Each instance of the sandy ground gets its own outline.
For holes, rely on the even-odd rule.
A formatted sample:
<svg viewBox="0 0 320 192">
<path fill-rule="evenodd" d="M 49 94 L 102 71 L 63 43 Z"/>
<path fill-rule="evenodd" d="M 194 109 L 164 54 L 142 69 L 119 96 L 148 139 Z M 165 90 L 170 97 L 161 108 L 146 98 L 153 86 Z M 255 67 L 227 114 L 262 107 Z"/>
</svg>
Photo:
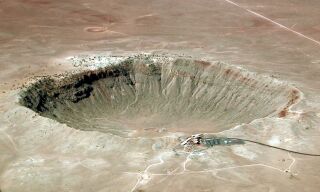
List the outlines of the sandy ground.
<svg viewBox="0 0 320 192">
<path fill-rule="evenodd" d="M 156 53 L 167 53 L 219 60 L 263 74 L 268 74 L 292 84 L 303 92 L 303 99 L 293 107 L 286 117 L 267 117 L 255 120 L 248 124 L 237 126 L 221 134 L 255 139 L 265 143 L 311 153 L 320 153 L 320 74 L 320 2 L 315 0 L 302 1 L 296 0 L 269 1 L 253 0 L 145 1 L 81 1 L 14 0 L 0 2 L 0 129 L 0 188 L 2 192 L 25 191 L 198 191 L 318 191 L 320 186 L 320 162 L 318 157 L 307 157 L 252 144 L 228 147 L 218 147 L 199 153 L 185 153 L 181 150 L 178 155 L 172 152 L 172 148 L 177 144 L 177 138 L 184 133 L 169 133 L 164 136 L 147 138 L 123 138 L 93 131 L 89 132 L 80 131 L 41 116 L 17 103 L 20 86 L 36 76 L 54 74 L 76 69 L 68 58 L 77 55 L 86 55 L 97 54 L 126 55 L 149 52 Z"/>
</svg>

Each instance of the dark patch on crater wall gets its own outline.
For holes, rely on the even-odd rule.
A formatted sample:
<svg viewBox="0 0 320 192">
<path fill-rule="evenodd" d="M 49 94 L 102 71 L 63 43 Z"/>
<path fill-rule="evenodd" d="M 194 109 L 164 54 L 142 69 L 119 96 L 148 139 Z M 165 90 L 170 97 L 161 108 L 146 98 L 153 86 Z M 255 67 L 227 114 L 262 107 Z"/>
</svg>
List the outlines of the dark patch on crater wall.
<svg viewBox="0 0 320 192">
<path fill-rule="evenodd" d="M 129 84 L 135 84 L 130 80 L 129 74 L 132 69 L 132 64 L 130 60 L 127 61 L 117 66 L 112 66 L 97 70 L 93 71 L 85 71 L 78 74 L 66 75 L 62 80 L 58 80 L 52 77 L 46 77 L 29 86 L 26 90 L 21 93 L 20 104 L 40 113 L 46 113 L 52 110 L 57 107 L 57 103 L 63 104 L 64 102 L 69 101 L 76 103 L 83 99 L 88 98 L 93 90 L 93 82 L 106 78 L 113 78 L 121 76 L 126 77 Z"/>
</svg>

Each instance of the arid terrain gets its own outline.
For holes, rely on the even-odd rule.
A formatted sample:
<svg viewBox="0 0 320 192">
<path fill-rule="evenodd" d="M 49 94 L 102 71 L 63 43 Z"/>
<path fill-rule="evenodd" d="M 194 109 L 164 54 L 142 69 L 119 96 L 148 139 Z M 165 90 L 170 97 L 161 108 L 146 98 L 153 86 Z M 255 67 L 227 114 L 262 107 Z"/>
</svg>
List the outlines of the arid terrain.
<svg viewBox="0 0 320 192">
<path fill-rule="evenodd" d="M 318 192 L 320 187 L 320 1 L 312 0 L 301 1 L 297 0 L 266 1 L 258 0 L 180 0 L 162 1 L 128 0 L 78 0 L 55 1 L 51 0 L 0 0 L 0 192 L 105 192 L 114 191 L 118 192 L 229 191 L 289 192 L 296 191 Z M 194 134 L 202 134 L 198 136 L 189 137 Z"/>
</svg>

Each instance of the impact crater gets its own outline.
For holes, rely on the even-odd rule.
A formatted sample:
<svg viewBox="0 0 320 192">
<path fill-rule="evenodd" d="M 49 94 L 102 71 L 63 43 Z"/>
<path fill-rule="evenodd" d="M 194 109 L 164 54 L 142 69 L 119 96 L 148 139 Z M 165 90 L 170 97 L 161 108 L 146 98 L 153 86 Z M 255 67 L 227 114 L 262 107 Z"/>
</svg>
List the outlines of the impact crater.
<svg viewBox="0 0 320 192">
<path fill-rule="evenodd" d="M 98 131 L 126 137 L 141 135 L 147 135 L 151 136 L 163 131 L 192 133 L 197 132 L 208 132 L 212 133 L 222 131 L 243 123 L 248 123 L 255 119 L 273 115 L 283 117 L 290 106 L 297 102 L 300 97 L 300 91 L 286 83 L 277 80 L 271 77 L 260 75 L 232 66 L 219 62 L 212 63 L 188 58 L 174 58 L 150 56 L 136 56 L 127 58 L 119 63 L 92 70 L 87 70 L 74 74 L 66 74 L 63 78 L 49 77 L 44 78 L 34 83 L 22 91 L 20 101 L 22 105 L 31 109 L 43 116 L 50 118 L 74 128 L 86 131 Z"/>
</svg>

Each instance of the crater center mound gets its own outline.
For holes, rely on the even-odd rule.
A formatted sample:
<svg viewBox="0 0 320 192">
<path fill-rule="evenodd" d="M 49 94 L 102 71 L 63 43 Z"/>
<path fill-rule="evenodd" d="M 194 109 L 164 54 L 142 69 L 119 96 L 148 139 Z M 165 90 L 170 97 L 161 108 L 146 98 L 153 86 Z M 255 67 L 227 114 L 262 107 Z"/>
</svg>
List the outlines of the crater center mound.
<svg viewBox="0 0 320 192">
<path fill-rule="evenodd" d="M 135 135 L 152 135 L 163 131 L 192 133 L 197 132 L 217 132 L 225 130 L 242 123 L 248 123 L 252 120 L 270 115 L 278 115 L 283 116 L 287 109 L 299 99 L 300 92 L 287 84 L 266 76 L 259 75 L 218 62 L 216 63 L 180 58 L 143 57 L 139 56 L 127 59 L 117 64 L 98 69 L 85 71 L 75 74 L 66 75 L 62 78 L 50 77 L 44 78 L 31 85 L 21 93 L 20 103 L 42 115 L 66 124 L 71 127 L 82 130 L 104 132 L 129 137 Z"/>
</svg>

